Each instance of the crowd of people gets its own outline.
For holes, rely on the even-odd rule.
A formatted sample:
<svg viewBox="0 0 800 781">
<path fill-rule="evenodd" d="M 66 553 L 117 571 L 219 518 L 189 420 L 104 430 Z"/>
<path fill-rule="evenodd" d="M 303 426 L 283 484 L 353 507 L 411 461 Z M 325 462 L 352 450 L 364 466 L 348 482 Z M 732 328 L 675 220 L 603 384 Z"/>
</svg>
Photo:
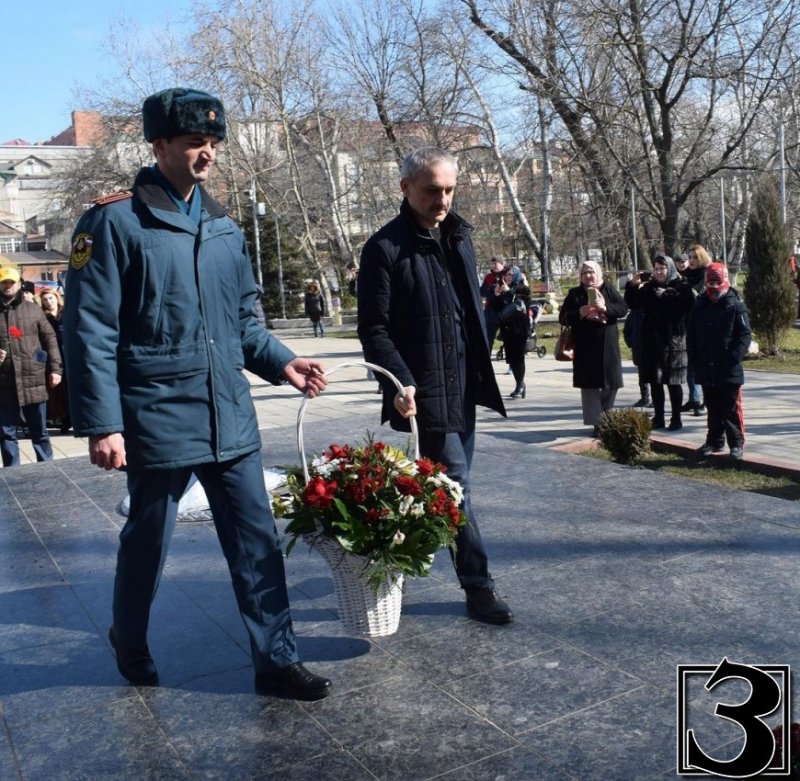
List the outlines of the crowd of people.
<svg viewBox="0 0 800 781">
<path fill-rule="evenodd" d="M 676 431 L 683 427 L 682 413 L 707 414 L 707 440 L 696 452 L 703 457 L 723 450 L 726 442 L 735 461 L 743 458 L 745 426 L 742 402 L 743 362 L 752 338 L 747 311 L 737 291 L 730 285 L 726 265 L 712 262 L 705 248 L 695 244 L 677 262 L 660 252 L 652 260 L 652 271 L 636 272 L 626 283 L 622 295 L 603 279 L 601 266 L 591 260 L 583 263 L 579 270 L 580 284 L 568 291 L 558 316 L 561 324 L 571 329 L 574 342 L 573 385 L 581 390 L 583 420 L 596 434 L 602 413 L 613 408 L 617 392 L 623 383 L 617 323 L 625 318 L 624 339 L 631 349 L 638 376 L 640 399 L 633 405 L 653 409 L 652 428 Z M 683 384 L 688 386 L 689 400 L 683 403 Z M 670 405 L 668 423 L 666 413 L 666 397 Z"/>
<path fill-rule="evenodd" d="M 37 294 L 34 282 L 23 279 L 18 269 L 4 266 L 0 270 L 0 451 L 4 468 L 20 465 L 19 436 L 21 428 L 30 438 L 38 462 L 53 460 L 53 452 L 47 423 L 59 426 L 64 434 L 71 428 L 63 369 L 64 361 L 62 343 L 61 313 L 64 305 L 57 289 L 44 288 Z"/>
<path fill-rule="evenodd" d="M 126 469 L 130 502 L 118 550 L 109 641 L 120 673 L 134 685 L 158 686 L 158 672 L 147 643 L 151 604 L 157 590 L 182 494 L 194 473 L 204 488 L 230 572 L 238 608 L 250 638 L 256 692 L 317 701 L 332 692 L 332 681 L 309 672 L 299 660 L 289 605 L 281 547 L 264 484 L 257 419 L 244 369 L 276 384 L 287 383 L 313 398 L 327 387 L 322 363 L 297 356 L 264 327 L 253 311 L 258 292 L 242 232 L 203 186 L 226 134 L 225 111 L 220 99 L 199 90 L 174 88 L 151 95 L 143 102 L 143 136 L 152 146 L 155 163 L 140 170 L 130 191 L 101 199 L 80 219 L 73 236 L 66 302 L 53 290 L 32 291 L 15 268 L 0 268 L 0 418 L 4 467 L 19 463 L 16 428 L 25 422 L 39 461 L 52 458 L 47 417 L 88 440 L 90 461 L 102 469 Z M 513 622 L 513 611 L 496 590 L 471 500 L 470 474 L 475 442 L 476 406 L 507 414 L 490 359 L 497 332 L 516 385 L 509 399 L 526 398 L 525 351 L 531 324 L 530 289 L 521 269 L 492 257 L 491 271 L 479 285 L 470 225 L 451 209 L 458 173 L 457 158 L 441 148 L 424 146 L 402 160 L 400 213 L 367 240 L 351 284 L 358 301 L 358 333 L 365 359 L 393 373 L 403 390 L 381 377 L 382 421 L 403 432 L 416 416 L 422 457 L 443 463 L 463 490 L 462 508 L 469 522 L 459 529 L 452 561 L 471 618 L 499 625 Z M 702 247 L 692 247 L 683 271 L 666 255 L 655 256 L 652 276 L 634 274 L 622 294 L 604 279 L 601 265 L 589 260 L 579 268 L 579 284 L 568 291 L 558 318 L 574 335 L 573 386 L 580 389 L 584 423 L 596 428 L 603 412 L 613 408 L 622 379 L 618 324 L 630 311 L 638 313 L 636 362 L 657 429 L 665 426 L 665 398 L 670 396 L 670 430 L 681 427 L 682 383 L 688 382 L 691 410 L 708 409 L 708 435 L 702 454 L 720 451 L 726 438 L 735 458 L 742 456 L 741 361 L 750 339 L 747 314 L 721 263 L 710 263 Z M 325 305 L 318 282 L 311 282 L 304 303 L 316 336 L 322 336 Z"/>
</svg>

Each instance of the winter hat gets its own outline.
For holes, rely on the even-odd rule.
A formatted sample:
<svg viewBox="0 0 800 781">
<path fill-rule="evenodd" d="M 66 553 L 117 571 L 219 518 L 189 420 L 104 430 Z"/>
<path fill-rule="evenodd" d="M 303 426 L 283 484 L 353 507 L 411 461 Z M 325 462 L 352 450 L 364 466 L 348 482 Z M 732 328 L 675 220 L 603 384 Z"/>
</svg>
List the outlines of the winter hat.
<svg viewBox="0 0 800 781">
<path fill-rule="evenodd" d="M 224 107 L 220 100 L 206 92 L 183 88 L 171 88 L 159 92 L 146 98 L 142 107 L 144 137 L 149 142 L 162 138 L 171 138 L 182 135 L 195 133 L 225 139 L 226 129 Z"/>
<path fill-rule="evenodd" d="M 705 275 L 705 293 L 712 302 L 717 302 L 727 293 L 730 288 L 728 269 L 723 263 L 713 262 L 706 268 Z M 709 287 L 710 284 L 715 286 Z"/>
</svg>

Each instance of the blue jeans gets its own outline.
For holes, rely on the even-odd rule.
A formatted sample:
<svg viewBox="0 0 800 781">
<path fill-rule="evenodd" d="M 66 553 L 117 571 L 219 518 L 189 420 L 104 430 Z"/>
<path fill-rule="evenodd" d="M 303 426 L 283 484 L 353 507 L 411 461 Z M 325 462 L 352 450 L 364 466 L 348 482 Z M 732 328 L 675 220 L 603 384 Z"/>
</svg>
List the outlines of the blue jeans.
<svg viewBox="0 0 800 781">
<path fill-rule="evenodd" d="M 688 401 L 693 403 L 700 404 L 701 402 L 701 393 L 700 395 L 701 386 L 695 383 L 695 378 L 693 368 L 690 364 L 687 368 L 687 383 L 689 395 Z"/>
<path fill-rule="evenodd" d="M 447 467 L 447 475 L 460 483 L 464 491 L 464 499 L 462 508 L 469 522 L 461 528 L 455 539 L 457 550 L 453 558 L 456 572 L 462 588 L 494 586 L 488 570 L 488 558 L 471 505 L 470 473 L 474 450 L 475 436 L 475 404 L 465 403 L 465 431 L 460 433 L 420 432 L 420 451 L 423 456 L 442 463 Z"/>
<path fill-rule="evenodd" d="M 121 533 L 114 590 L 113 615 L 115 631 L 122 647 L 140 648 L 146 643 L 151 603 L 155 596 L 176 521 L 179 502 L 193 471 L 205 489 L 218 537 L 230 571 L 238 607 L 249 635 L 254 666 L 257 673 L 267 673 L 298 661 L 295 636 L 290 614 L 282 550 L 266 492 L 260 455 L 258 451 L 230 461 L 172 469 L 132 470 L 128 472 L 130 507 L 128 519 Z"/>
<path fill-rule="evenodd" d="M 46 401 L 34 404 L 24 405 L 21 409 L 16 406 L 0 406 L 0 451 L 4 467 L 20 465 L 19 449 L 17 435 L 17 427 L 20 421 L 20 410 L 24 417 L 32 442 L 37 461 L 50 461 L 54 458 L 52 448 L 46 425 Z"/>
</svg>

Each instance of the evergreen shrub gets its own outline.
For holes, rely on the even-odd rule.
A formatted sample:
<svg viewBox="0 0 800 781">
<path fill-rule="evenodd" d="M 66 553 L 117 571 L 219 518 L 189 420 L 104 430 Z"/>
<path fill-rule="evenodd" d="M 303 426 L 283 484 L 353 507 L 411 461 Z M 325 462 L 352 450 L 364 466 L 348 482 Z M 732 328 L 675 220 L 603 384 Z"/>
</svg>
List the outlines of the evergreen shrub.
<svg viewBox="0 0 800 781">
<path fill-rule="evenodd" d="M 608 410 L 602 414 L 598 427 L 598 437 L 602 447 L 608 451 L 615 462 L 628 465 L 634 465 L 641 462 L 644 457 L 650 450 L 650 442 L 649 438 L 652 430 L 652 422 L 649 415 L 638 410 L 627 408 Z"/>
</svg>

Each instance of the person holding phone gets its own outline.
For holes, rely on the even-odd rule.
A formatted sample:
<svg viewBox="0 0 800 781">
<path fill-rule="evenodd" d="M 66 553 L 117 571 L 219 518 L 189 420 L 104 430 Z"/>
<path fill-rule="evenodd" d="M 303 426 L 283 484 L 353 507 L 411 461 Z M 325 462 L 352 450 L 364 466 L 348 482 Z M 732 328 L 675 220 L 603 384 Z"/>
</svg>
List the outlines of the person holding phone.
<svg viewBox="0 0 800 781">
<path fill-rule="evenodd" d="M 667 428 L 671 432 L 682 428 L 681 414 L 683 394 L 682 383 L 686 381 L 687 360 L 686 339 L 687 319 L 693 303 L 693 293 L 688 283 L 678 272 L 672 259 L 659 253 L 654 259 L 652 278 L 646 279 L 641 273 L 635 275 L 626 285 L 624 293 L 625 300 L 631 310 L 643 312 L 641 339 L 640 373 L 643 381 L 649 382 L 654 409 L 653 424 L 654 429 Z M 671 417 L 668 427 L 665 418 L 665 385 L 668 390 L 671 407 Z"/>
<path fill-rule="evenodd" d="M 573 364 L 573 387 L 580 388 L 583 418 L 583 423 L 593 426 L 595 436 L 602 413 L 613 408 L 618 390 L 623 384 L 617 322 L 627 314 L 628 308 L 618 291 L 604 280 L 600 264 L 594 261 L 585 261 L 580 268 L 580 285 L 569 290 L 559 313 L 559 320 L 562 325 L 570 326 L 574 335 L 575 353 Z"/>
</svg>

